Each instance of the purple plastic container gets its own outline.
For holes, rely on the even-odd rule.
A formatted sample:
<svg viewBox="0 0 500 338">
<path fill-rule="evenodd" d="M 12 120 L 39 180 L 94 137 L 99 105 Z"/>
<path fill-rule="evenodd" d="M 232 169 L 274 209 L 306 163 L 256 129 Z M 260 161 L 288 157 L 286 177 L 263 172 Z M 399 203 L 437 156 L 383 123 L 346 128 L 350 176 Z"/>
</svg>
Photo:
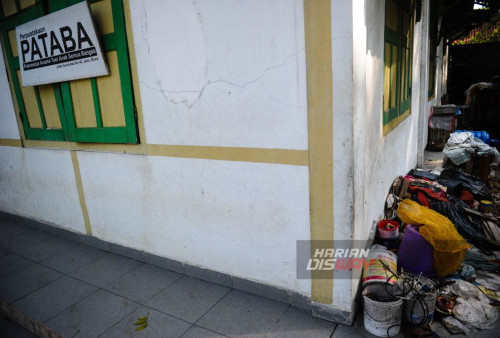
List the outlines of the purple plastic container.
<svg viewBox="0 0 500 338">
<path fill-rule="evenodd" d="M 427 277 L 431 277 L 435 275 L 435 272 L 433 268 L 433 247 L 419 234 L 418 227 L 412 224 L 407 224 L 397 255 L 398 257 L 398 266 L 406 272 L 417 275 L 421 274 Z"/>
</svg>

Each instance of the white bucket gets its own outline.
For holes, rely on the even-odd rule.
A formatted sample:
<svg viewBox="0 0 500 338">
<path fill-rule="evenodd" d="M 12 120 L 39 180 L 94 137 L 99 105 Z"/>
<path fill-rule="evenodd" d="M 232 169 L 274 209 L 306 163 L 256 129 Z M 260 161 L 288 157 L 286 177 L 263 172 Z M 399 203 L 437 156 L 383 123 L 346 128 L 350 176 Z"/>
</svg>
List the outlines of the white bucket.
<svg viewBox="0 0 500 338">
<path fill-rule="evenodd" d="M 394 286 L 386 283 L 372 283 L 363 290 L 364 312 L 364 326 L 366 331 L 380 337 L 392 337 L 397 335 L 400 331 L 403 303 L 401 299 L 396 298 L 387 293 L 387 290 L 393 290 Z"/>
<path fill-rule="evenodd" d="M 426 323 L 431 324 L 433 320 L 433 316 L 436 302 L 437 294 L 434 283 L 429 279 L 422 276 L 414 278 L 422 285 L 426 285 L 429 289 L 425 292 L 421 291 L 419 296 L 413 290 L 408 294 L 407 298 L 404 302 L 404 307 L 405 315 L 409 323 L 416 325 L 421 325 Z"/>
</svg>

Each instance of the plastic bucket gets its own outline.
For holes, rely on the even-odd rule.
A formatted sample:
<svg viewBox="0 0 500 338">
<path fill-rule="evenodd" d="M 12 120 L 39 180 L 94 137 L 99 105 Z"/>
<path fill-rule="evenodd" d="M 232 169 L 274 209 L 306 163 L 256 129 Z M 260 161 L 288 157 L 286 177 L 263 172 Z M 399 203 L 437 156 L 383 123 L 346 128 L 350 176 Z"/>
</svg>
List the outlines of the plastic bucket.
<svg viewBox="0 0 500 338">
<path fill-rule="evenodd" d="M 373 283 L 365 288 L 363 291 L 364 313 L 364 326 L 366 331 L 380 337 L 392 337 L 398 334 L 400 329 L 402 315 L 403 301 L 391 296 L 387 291 L 393 290 L 394 286 L 384 283 Z"/>
<path fill-rule="evenodd" d="M 437 294 L 434 283 L 430 279 L 420 276 L 415 278 L 419 284 L 428 288 L 428 290 L 423 290 L 418 294 L 414 291 L 412 291 L 406 296 L 411 298 L 404 301 L 404 311 L 408 322 L 415 325 L 421 325 L 426 323 L 430 324 L 433 320 L 435 306 L 436 302 Z"/>
<path fill-rule="evenodd" d="M 397 278 L 394 274 L 398 273 L 397 272 L 397 256 L 393 253 L 387 250 L 379 249 L 371 249 L 369 254 L 367 258 L 369 263 L 367 268 L 363 269 L 363 287 L 370 283 L 377 282 L 388 282 L 394 284 Z"/>
<path fill-rule="evenodd" d="M 398 238 L 399 234 L 399 224 L 397 221 L 393 220 L 382 220 L 377 223 L 378 231 L 380 238 L 387 239 L 393 239 Z"/>
</svg>

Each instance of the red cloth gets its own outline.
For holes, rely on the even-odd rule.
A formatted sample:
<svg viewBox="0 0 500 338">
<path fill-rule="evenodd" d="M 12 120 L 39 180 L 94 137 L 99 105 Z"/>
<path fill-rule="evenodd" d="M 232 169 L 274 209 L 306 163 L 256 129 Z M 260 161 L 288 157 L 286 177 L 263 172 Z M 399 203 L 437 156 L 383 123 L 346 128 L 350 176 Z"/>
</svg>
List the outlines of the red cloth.
<svg viewBox="0 0 500 338">
<path fill-rule="evenodd" d="M 441 193 L 433 191 L 433 190 L 429 188 L 425 188 L 420 186 L 414 185 L 411 182 L 409 188 L 412 193 L 420 193 L 425 194 L 425 196 L 433 199 L 445 202 L 447 201 L 447 198 L 442 195 Z"/>
<path fill-rule="evenodd" d="M 461 194 L 459 198 L 466 203 L 469 207 L 474 208 L 474 196 L 467 190 L 462 190 Z"/>
<path fill-rule="evenodd" d="M 427 207 L 429 207 L 429 203 L 428 199 L 425 194 L 419 191 L 417 193 L 417 198 L 420 205 Z"/>
</svg>

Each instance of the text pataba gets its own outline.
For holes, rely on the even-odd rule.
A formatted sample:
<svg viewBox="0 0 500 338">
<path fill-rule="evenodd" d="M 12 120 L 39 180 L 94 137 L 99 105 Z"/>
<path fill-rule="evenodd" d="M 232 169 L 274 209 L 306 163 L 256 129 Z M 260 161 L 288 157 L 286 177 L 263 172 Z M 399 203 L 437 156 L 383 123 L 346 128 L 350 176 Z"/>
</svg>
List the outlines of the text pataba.
<svg viewBox="0 0 500 338">
<path fill-rule="evenodd" d="M 70 26 L 65 26 L 61 27 L 57 30 L 46 31 L 44 27 L 36 29 L 26 34 L 19 34 L 22 58 L 22 63 L 45 59 L 59 55 L 77 51 L 94 47 L 94 45 L 81 22 L 77 22 L 76 27 L 76 33 Z"/>
</svg>

